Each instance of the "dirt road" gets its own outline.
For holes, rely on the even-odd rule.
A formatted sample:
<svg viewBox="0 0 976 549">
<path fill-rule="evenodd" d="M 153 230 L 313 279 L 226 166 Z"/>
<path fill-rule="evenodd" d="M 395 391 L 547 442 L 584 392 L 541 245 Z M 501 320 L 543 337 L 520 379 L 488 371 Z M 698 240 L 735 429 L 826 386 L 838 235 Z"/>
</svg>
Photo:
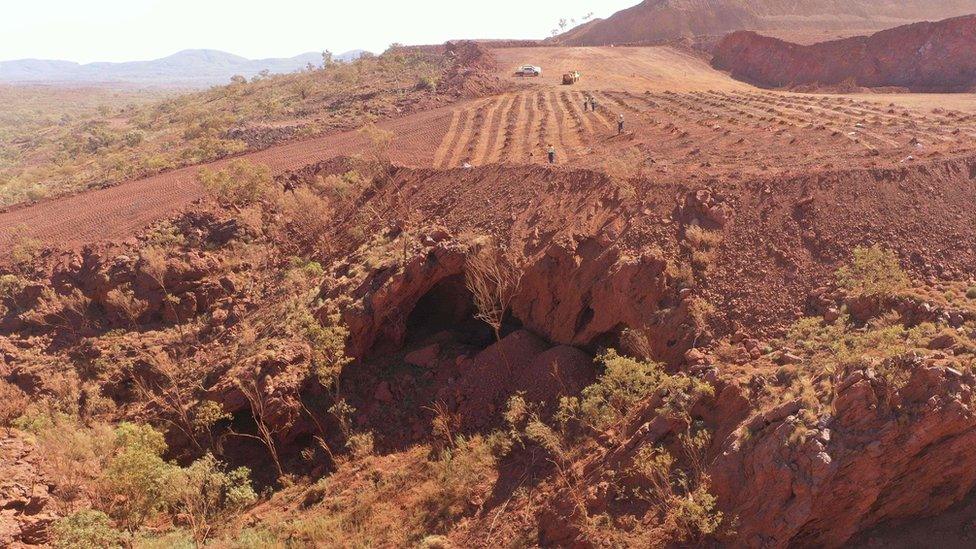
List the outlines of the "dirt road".
<svg viewBox="0 0 976 549">
<path fill-rule="evenodd" d="M 133 235 L 142 228 L 202 197 L 204 192 L 195 175 L 203 167 L 218 169 L 231 160 L 225 159 L 212 163 L 184 168 L 107 188 L 48 201 L 0 214 L 0 248 L 11 245 L 14 238 L 25 237 L 40 240 L 47 244 L 68 248 L 94 241 L 118 239 Z M 434 147 L 442 140 L 451 117 L 452 107 L 434 110 L 383 123 L 378 126 L 394 133 L 391 154 L 394 162 L 410 166 L 430 166 Z M 367 142 L 359 132 L 353 131 L 291 143 L 244 155 L 248 161 L 269 166 L 277 174 L 334 156 L 362 152 Z"/>
<path fill-rule="evenodd" d="M 803 95 L 759 90 L 731 79 L 692 54 L 664 47 L 643 48 L 518 48 L 497 50 L 501 77 L 519 85 L 512 91 L 413 115 L 379 124 L 395 134 L 390 156 L 397 163 L 409 166 L 446 168 L 497 163 L 536 164 L 545 162 L 545 149 L 552 143 L 559 163 L 604 169 L 622 177 L 635 176 L 691 180 L 699 178 L 731 177 L 910 162 L 971 150 L 976 131 L 976 104 L 969 98 L 932 95 L 869 96 Z M 204 195 L 195 178 L 199 165 L 104 189 L 50 201 L 0 214 L 0 248 L 9 247 L 19 234 L 56 246 L 75 247 L 94 241 L 124 238 Z M 363 152 L 366 142 L 359 132 L 347 132 L 274 147 L 245 155 L 250 162 L 269 165 L 276 174 L 338 155 Z M 544 78 L 517 79 L 509 72 L 524 62 L 543 66 Z M 580 69 L 584 79 L 574 87 L 559 84 L 562 71 Z M 616 122 L 623 114 L 627 131 L 618 136 Z M 597 100 L 596 112 L 583 106 L 586 96 Z M 227 159 L 206 166 L 219 169 Z"/>
</svg>

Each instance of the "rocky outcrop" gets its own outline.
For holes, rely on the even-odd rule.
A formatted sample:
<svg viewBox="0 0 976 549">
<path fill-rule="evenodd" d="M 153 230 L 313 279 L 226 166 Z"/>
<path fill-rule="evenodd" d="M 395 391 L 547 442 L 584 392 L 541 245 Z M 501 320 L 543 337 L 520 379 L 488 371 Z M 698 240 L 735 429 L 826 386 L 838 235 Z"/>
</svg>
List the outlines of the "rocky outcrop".
<svg viewBox="0 0 976 549">
<path fill-rule="evenodd" d="M 511 315 L 524 327 L 553 343 L 583 347 L 615 344 L 624 328 L 649 329 L 656 358 L 670 363 L 680 360 L 695 338 L 696 329 L 689 316 L 686 302 L 677 299 L 675 282 L 666 274 L 667 262 L 658 252 L 626 253 L 607 234 L 588 237 L 568 238 L 551 243 L 525 265 L 519 290 L 511 304 Z M 474 311 L 472 298 L 463 285 L 468 246 L 458 242 L 442 230 L 431 230 L 419 240 L 426 243 L 403 264 L 381 266 L 351 279 L 344 267 L 322 287 L 321 297 L 328 304 L 318 313 L 322 319 L 337 307 L 350 334 L 347 350 L 351 356 L 362 357 L 380 348 L 398 349 L 408 336 L 411 320 L 423 323 L 446 314 L 449 318 L 440 322 L 448 325 L 459 322 Z M 436 297 L 442 310 L 418 312 L 418 304 L 432 292 L 444 291 L 443 283 L 449 280 L 458 289 Z"/>
<path fill-rule="evenodd" d="M 47 283 L 24 284 L 8 297 L 4 306 L 5 316 L 0 319 L 0 329 L 9 331 L 24 330 L 40 333 L 64 331 L 71 332 L 72 337 L 84 337 L 108 329 L 155 323 L 173 324 L 185 322 L 201 314 L 214 312 L 216 303 L 235 293 L 235 283 L 215 257 L 202 252 L 192 251 L 180 257 L 162 255 L 154 256 L 122 253 L 87 248 L 81 252 L 68 257 L 54 268 Z M 218 231 L 234 230 L 223 226 Z"/>
<path fill-rule="evenodd" d="M 933 359 L 916 364 L 908 381 L 900 387 L 871 368 L 850 370 L 838 382 L 834 415 L 822 415 L 811 425 L 801 418 L 802 403 L 793 401 L 750 419 L 723 443 L 709 470 L 715 491 L 727 508 L 741 518 L 736 534 L 738 542 L 753 547 L 840 546 L 852 536 L 885 520 L 939 513 L 963 497 L 976 485 L 976 476 L 966 450 L 976 441 L 976 418 L 972 398 L 976 379 L 970 371 L 964 373 Z"/>
<path fill-rule="evenodd" d="M 13 432 L 6 436 L 0 436 L 0 547 L 15 547 L 45 546 L 49 540 L 48 530 L 59 515 L 55 509 L 55 504 L 50 495 L 50 487 L 46 479 L 41 476 L 39 470 L 39 457 L 33 445 L 21 433 Z M 0 435 L 7 434 L 0 429 Z"/>
<path fill-rule="evenodd" d="M 722 40 L 714 51 L 713 66 L 728 71 L 736 78 L 767 87 L 812 86 L 896 87 L 925 92 L 949 92 L 970 91 L 976 84 L 976 60 L 971 53 L 976 46 L 976 16 L 965 16 L 933 23 L 918 23 L 883 31 L 873 35 L 803 46 L 745 31 L 733 33 Z"/>
</svg>

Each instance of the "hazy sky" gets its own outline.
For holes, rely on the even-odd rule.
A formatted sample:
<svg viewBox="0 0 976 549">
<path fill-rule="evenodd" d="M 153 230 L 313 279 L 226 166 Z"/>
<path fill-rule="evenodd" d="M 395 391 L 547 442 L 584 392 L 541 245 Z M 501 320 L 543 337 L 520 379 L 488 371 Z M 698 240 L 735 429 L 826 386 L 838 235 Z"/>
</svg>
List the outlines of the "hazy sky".
<svg viewBox="0 0 976 549">
<path fill-rule="evenodd" d="M 276 0 L 2 0 L 0 7 L 0 60 L 27 58 L 63 59 L 81 62 L 141 60 L 162 57 L 183 49 L 198 48 L 220 49 L 251 58 L 288 57 L 307 51 L 331 50 L 336 53 L 359 48 L 380 52 L 393 42 L 409 44 L 440 43 L 453 38 L 541 38 L 547 36 L 562 17 L 580 19 L 592 10 L 598 18 L 640 2 L 636 0 L 346 0 L 342 1 Z"/>
</svg>

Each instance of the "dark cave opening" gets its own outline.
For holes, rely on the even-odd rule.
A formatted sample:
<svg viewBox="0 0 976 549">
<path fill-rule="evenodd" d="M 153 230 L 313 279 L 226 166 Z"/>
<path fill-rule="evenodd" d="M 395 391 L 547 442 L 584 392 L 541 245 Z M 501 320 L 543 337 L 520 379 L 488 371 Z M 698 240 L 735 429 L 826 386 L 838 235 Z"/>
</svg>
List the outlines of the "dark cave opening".
<svg viewBox="0 0 976 549">
<path fill-rule="evenodd" d="M 484 347 L 491 343 L 493 335 L 489 325 L 475 317 L 476 311 L 473 295 L 466 286 L 463 273 L 444 278 L 428 291 L 416 304 L 407 319 L 404 345 L 408 347 L 426 340 L 440 333 L 449 332 L 453 334 L 458 342 L 479 347 Z"/>
</svg>

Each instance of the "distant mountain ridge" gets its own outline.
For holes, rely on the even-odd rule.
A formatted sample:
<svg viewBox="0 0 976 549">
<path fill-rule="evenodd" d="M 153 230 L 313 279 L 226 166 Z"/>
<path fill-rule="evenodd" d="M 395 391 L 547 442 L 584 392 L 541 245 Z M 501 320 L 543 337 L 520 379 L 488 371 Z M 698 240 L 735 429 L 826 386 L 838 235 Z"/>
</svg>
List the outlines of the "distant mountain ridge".
<svg viewBox="0 0 976 549">
<path fill-rule="evenodd" d="M 33 59 L 25 59 L 0 62 L 0 82 L 29 82 L 88 83 L 119 82 L 149 85 L 204 86 L 225 83 L 234 75 L 251 77 L 265 70 L 274 73 L 288 73 L 303 69 L 309 64 L 321 65 L 322 59 L 320 52 L 310 52 L 287 58 L 273 58 L 253 60 L 218 50 L 193 49 L 181 51 L 163 58 L 149 61 L 76 63 L 68 61 Z M 334 56 L 336 60 L 351 61 L 363 54 L 365 50 L 354 50 Z"/>
<path fill-rule="evenodd" d="M 652 42 L 704 36 L 721 36 L 737 30 L 771 31 L 776 30 L 816 30 L 829 31 L 846 29 L 867 30 L 880 30 L 923 20 L 936 20 L 976 13 L 976 0 L 646 0 L 635 6 L 618 12 L 607 18 L 591 21 L 556 37 L 552 41 L 565 45 L 584 46 Z"/>
</svg>

